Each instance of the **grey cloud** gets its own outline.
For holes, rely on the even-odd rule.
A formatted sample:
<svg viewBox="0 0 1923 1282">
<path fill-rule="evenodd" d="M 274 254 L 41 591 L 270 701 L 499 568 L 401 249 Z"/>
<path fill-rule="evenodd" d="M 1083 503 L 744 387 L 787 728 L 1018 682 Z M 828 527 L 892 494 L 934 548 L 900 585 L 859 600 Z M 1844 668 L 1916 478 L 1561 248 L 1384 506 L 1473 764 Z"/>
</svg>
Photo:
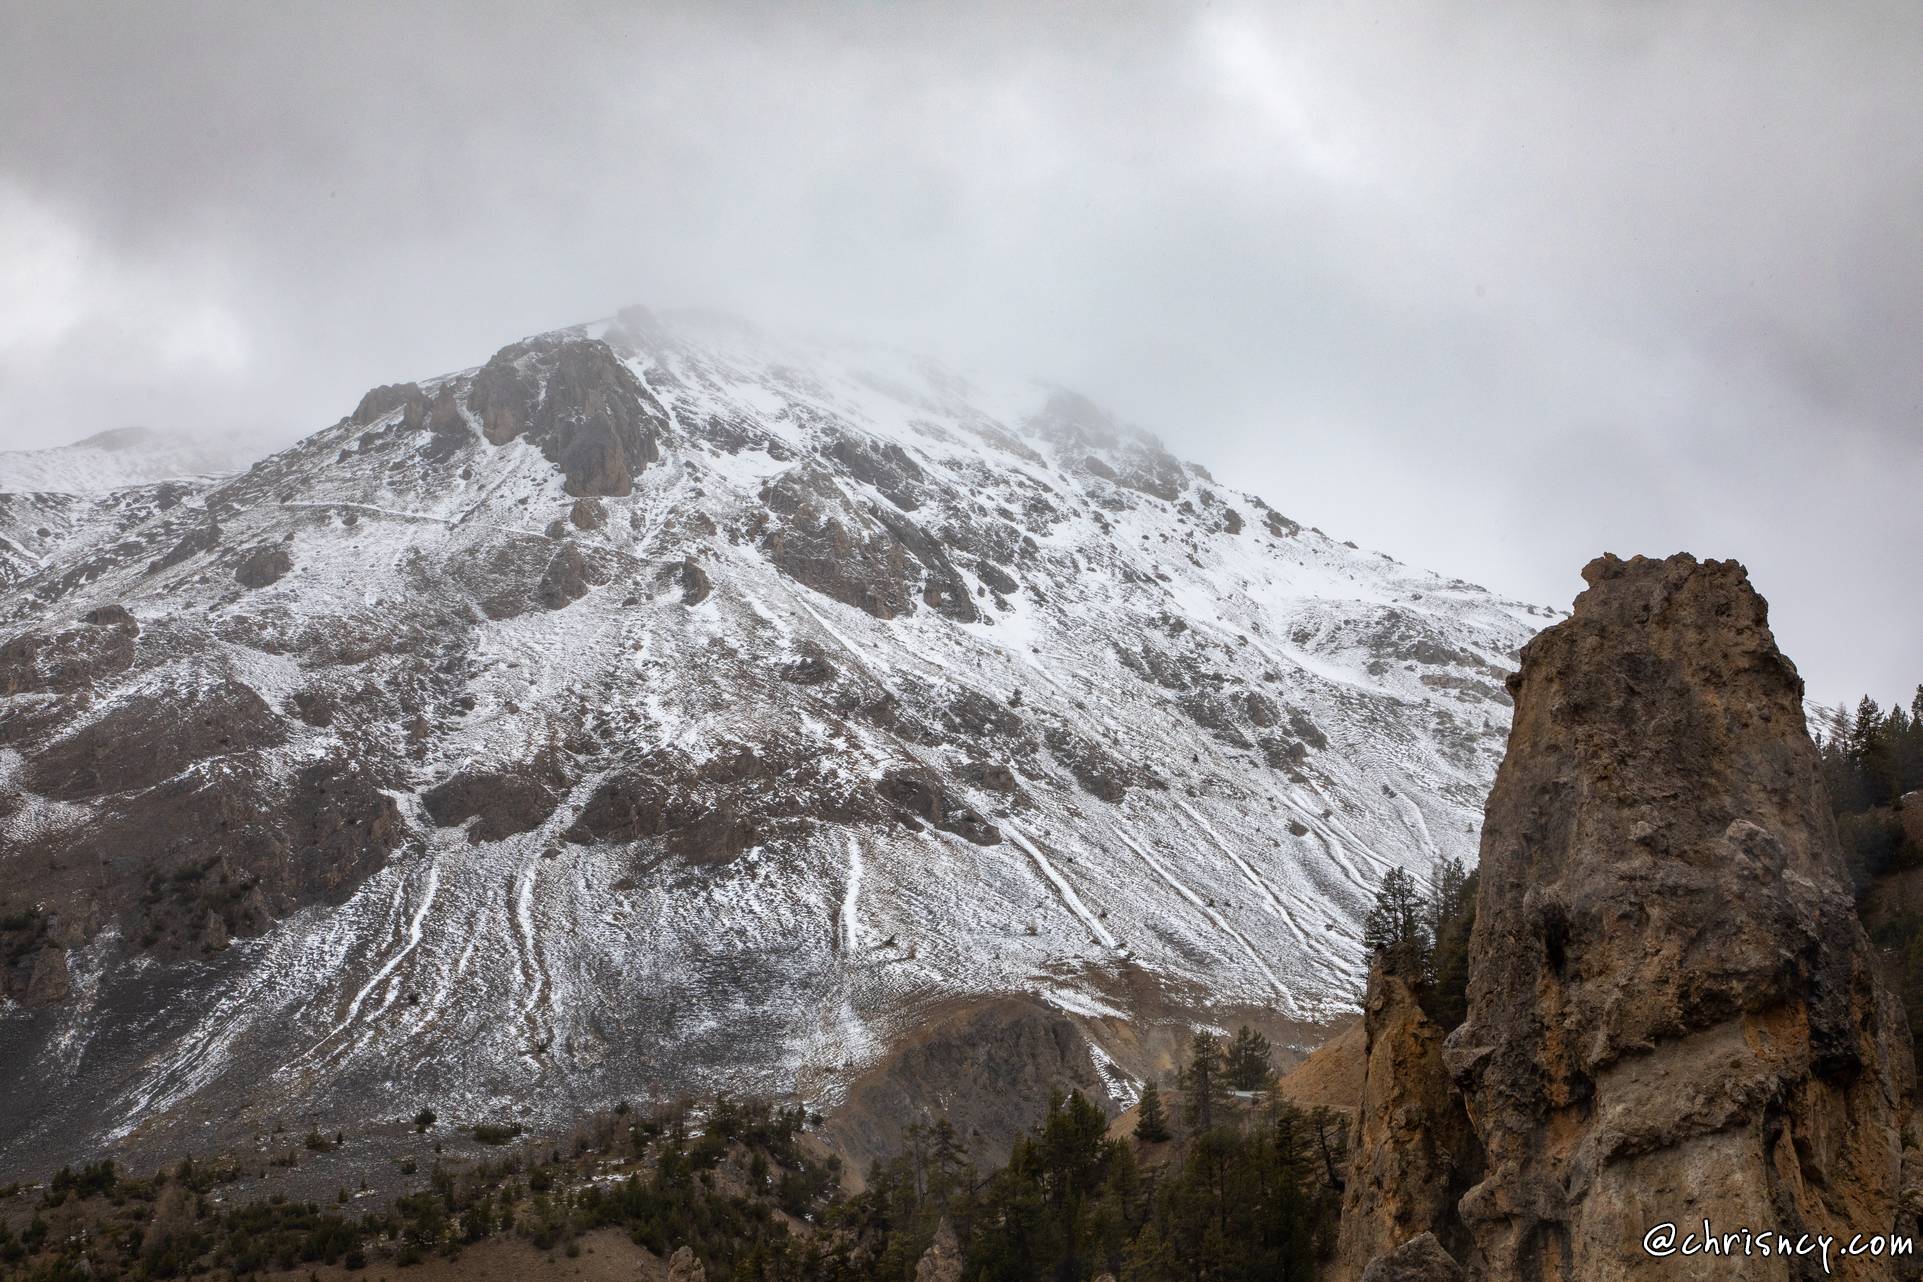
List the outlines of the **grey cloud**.
<svg viewBox="0 0 1923 1282">
<path fill-rule="evenodd" d="M 1602 549 L 1741 556 L 1775 603 L 1778 630 L 1822 697 L 1896 696 L 1923 673 L 1923 599 L 1899 585 L 1923 548 L 1923 252 L 1923 22 L 1909 5 L 1519 3 L 1420 7 L 771 5 L 82 6 L 8 3 L 0 100 L 0 447 L 63 439 L 126 423 L 247 428 L 281 439 L 332 420 L 370 384 L 472 364 L 509 339 L 638 301 L 721 305 L 778 323 L 850 332 L 1074 384 L 1324 529 L 1531 599 L 1566 604 L 1584 559 Z"/>
</svg>

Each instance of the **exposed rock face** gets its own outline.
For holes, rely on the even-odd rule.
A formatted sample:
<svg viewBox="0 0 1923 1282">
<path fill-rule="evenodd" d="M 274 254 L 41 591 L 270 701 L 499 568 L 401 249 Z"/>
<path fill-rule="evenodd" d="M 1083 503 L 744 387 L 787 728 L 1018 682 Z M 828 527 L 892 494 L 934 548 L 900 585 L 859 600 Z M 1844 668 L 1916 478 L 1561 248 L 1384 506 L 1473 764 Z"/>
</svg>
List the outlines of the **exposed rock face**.
<svg viewBox="0 0 1923 1282">
<path fill-rule="evenodd" d="M 654 750 L 607 776 L 590 796 L 563 838 L 573 844 L 663 838 L 666 851 L 694 863 L 722 863 L 764 842 L 799 835 L 820 822 L 855 824 L 878 822 L 886 813 L 870 788 L 845 778 L 832 762 L 784 744 L 733 744 L 698 762 L 675 750 Z"/>
<path fill-rule="evenodd" d="M 961 1282 L 964 1260 L 956 1236 L 948 1220 L 944 1217 L 938 1224 L 933 1241 L 917 1263 L 914 1282 Z"/>
<path fill-rule="evenodd" d="M 535 829 L 552 813 L 570 783 L 557 753 L 541 753 L 534 762 L 503 768 L 463 771 L 422 793 L 423 808 L 438 825 L 455 826 L 478 816 L 467 832 L 470 843 L 490 842 Z"/>
<path fill-rule="evenodd" d="M 67 955 L 65 950 L 49 944 L 37 950 L 30 964 L 29 974 L 21 999 L 27 1005 L 44 1005 L 63 1000 L 70 994 L 71 986 Z"/>
<path fill-rule="evenodd" d="M 705 1282 L 705 1268 L 689 1246 L 684 1244 L 675 1251 L 670 1258 L 667 1276 L 670 1282 Z"/>
<path fill-rule="evenodd" d="M 158 572 L 182 563 L 215 547 L 220 541 L 221 531 L 217 521 L 209 519 L 192 524 L 165 553 L 153 561 L 149 567 L 150 572 Z"/>
<path fill-rule="evenodd" d="M 467 409 L 479 419 L 486 440 L 498 446 L 525 434 L 566 474 L 566 493 L 577 496 L 630 494 L 634 477 L 660 457 L 658 436 L 667 419 L 656 401 L 604 343 L 582 338 L 530 340 L 501 349 L 476 376 L 467 398 Z"/>
<path fill-rule="evenodd" d="M 570 510 L 569 518 L 573 525 L 582 530 L 597 530 L 603 528 L 608 521 L 605 506 L 595 499 L 589 498 L 576 499 Z"/>
<path fill-rule="evenodd" d="M 850 502 L 825 469 L 808 465 L 777 476 L 762 492 L 761 499 L 779 520 L 761 542 L 765 553 L 779 570 L 807 586 L 883 620 L 895 617 L 913 609 L 907 586 L 908 559 L 900 542 Z"/>
<path fill-rule="evenodd" d="M 12 638 L 0 647 L 0 697 L 29 693 L 65 693 L 88 688 L 94 681 L 124 671 L 133 664 L 138 624 L 122 606 L 106 606 L 89 612 L 82 625 L 51 635 L 30 633 Z"/>
<path fill-rule="evenodd" d="M 710 596 L 713 587 L 711 579 L 693 558 L 685 558 L 672 569 L 670 577 L 682 587 L 682 604 L 691 607 L 699 604 Z"/>
<path fill-rule="evenodd" d="M 273 545 L 251 550 L 235 567 L 235 578 L 242 586 L 252 589 L 268 587 L 292 570 L 291 556 L 283 546 Z"/>
<path fill-rule="evenodd" d="M 925 769 L 909 767 L 890 771 L 877 783 L 877 790 L 884 799 L 900 807 L 913 817 L 980 845 L 997 845 L 1001 839 L 999 830 L 969 806 L 957 800 L 933 773 Z"/>
<path fill-rule="evenodd" d="M 561 609 L 586 595 L 598 575 L 576 544 L 566 542 L 550 562 L 536 588 L 535 597 L 542 608 L 550 610 Z"/>
<path fill-rule="evenodd" d="M 253 689 L 233 681 L 217 685 L 163 687 L 156 703 L 123 703 L 92 722 L 39 750 L 26 773 L 33 790 L 58 800 L 73 801 L 149 787 L 209 758 L 272 746 L 286 736 L 280 719 Z"/>
<path fill-rule="evenodd" d="M 1366 1268 L 1359 1282 L 1462 1282 L 1463 1272 L 1433 1234 L 1425 1232 L 1378 1258 Z"/>
<path fill-rule="evenodd" d="M 827 1134 L 847 1165 L 864 1170 L 869 1160 L 898 1151 L 905 1127 L 946 1116 L 977 1163 L 998 1164 L 1005 1161 L 1016 1137 L 1039 1121 L 1052 1091 L 1080 1090 L 1094 1104 L 1114 1109 L 1092 1065 L 1085 1034 L 1072 1018 L 1039 1002 L 1024 998 L 994 998 L 924 1011 L 909 1041 L 851 1085 L 847 1100 L 828 1121 Z M 878 959 L 900 950 L 895 939 L 887 939 L 868 950 Z"/>
<path fill-rule="evenodd" d="M 1480 1150 L 1462 1104 L 1443 1063 L 1441 1030 L 1423 1012 L 1410 984 L 1378 963 L 1371 972 L 1365 1003 L 1366 1073 L 1353 1158 L 1344 1193 L 1334 1278 L 1376 1277 L 1375 1264 L 1416 1236 L 1438 1229 L 1449 1237 L 1448 1248 L 1463 1256 L 1468 1246 L 1454 1213 L 1457 1200 L 1480 1176 Z M 1406 1270 L 1381 1275 L 1394 1278 L 1431 1276 Z"/>
<path fill-rule="evenodd" d="M 1802 707 L 1802 680 L 1774 645 L 1762 600 L 1737 562 L 1595 560 L 1571 618 L 1541 634 L 1525 648 L 1509 750 L 1490 798 L 1482 843 L 1479 912 L 1472 942 L 1468 1021 L 1448 1039 L 1448 1054 L 1486 1152 L 1489 1174 L 1459 1204 L 1492 1281 L 1706 1277 L 1702 1258 L 1649 1259 L 1640 1243 L 1655 1224 L 1840 1235 L 1897 1231 L 1911 1065 L 1903 1016 L 1876 983 L 1870 948 L 1856 919 Z M 1719 1277 L 1802 1278 L 1799 1261 L 1740 1257 L 1717 1261 Z M 1838 1276 L 1896 1277 L 1890 1260 L 1837 1260 Z"/>
</svg>

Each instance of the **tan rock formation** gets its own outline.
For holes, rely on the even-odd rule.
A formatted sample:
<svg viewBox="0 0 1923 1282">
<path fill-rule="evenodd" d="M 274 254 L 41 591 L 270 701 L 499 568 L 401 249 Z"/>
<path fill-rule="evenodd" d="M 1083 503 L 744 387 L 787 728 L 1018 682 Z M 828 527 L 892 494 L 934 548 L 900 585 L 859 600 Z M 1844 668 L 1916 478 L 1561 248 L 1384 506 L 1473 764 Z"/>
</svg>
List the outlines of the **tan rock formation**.
<svg viewBox="0 0 1923 1282">
<path fill-rule="evenodd" d="M 668 1271 L 668 1282 L 705 1282 L 705 1267 L 693 1252 L 690 1246 L 683 1244 L 670 1256 Z"/>
<path fill-rule="evenodd" d="M 1467 1251 L 1454 1204 L 1480 1176 L 1480 1151 L 1461 1100 L 1445 1069 L 1442 1053 L 1443 1033 L 1423 1012 L 1409 983 L 1378 965 L 1371 972 L 1365 1003 L 1366 1067 L 1352 1160 L 1344 1193 L 1337 1252 L 1331 1277 L 1341 1282 L 1362 1277 L 1369 1265 L 1419 1235 L 1436 1230 L 1448 1237 L 1447 1246 L 1458 1253 Z"/>
<path fill-rule="evenodd" d="M 915 1282 L 960 1282 L 964 1262 L 957 1238 L 948 1220 L 944 1217 L 939 1223 L 933 1240 L 916 1265 Z"/>
<path fill-rule="evenodd" d="M 1424 1232 L 1378 1258 L 1362 1273 L 1360 1282 L 1462 1282 L 1464 1274 L 1453 1258 L 1442 1247 L 1433 1233 Z"/>
<path fill-rule="evenodd" d="M 1766 606 L 1736 562 L 1595 560 L 1572 617 L 1542 633 L 1525 648 L 1509 749 L 1487 807 L 1467 1019 L 1446 1047 L 1487 1155 L 1488 1175 L 1459 1205 L 1492 1282 L 1589 1282 L 1673 1278 L 1791 1279 L 1817 1275 L 1808 1257 L 1646 1255 L 1642 1241 L 1652 1225 L 1835 1235 L 1911 1230 L 1898 1207 L 1912 1070 L 1903 1015 L 1876 982 L 1871 950 L 1856 917 L 1802 708 L 1802 682 L 1769 633 Z M 1835 1277 L 1908 1277 L 1886 1258 L 1831 1258 Z"/>
</svg>

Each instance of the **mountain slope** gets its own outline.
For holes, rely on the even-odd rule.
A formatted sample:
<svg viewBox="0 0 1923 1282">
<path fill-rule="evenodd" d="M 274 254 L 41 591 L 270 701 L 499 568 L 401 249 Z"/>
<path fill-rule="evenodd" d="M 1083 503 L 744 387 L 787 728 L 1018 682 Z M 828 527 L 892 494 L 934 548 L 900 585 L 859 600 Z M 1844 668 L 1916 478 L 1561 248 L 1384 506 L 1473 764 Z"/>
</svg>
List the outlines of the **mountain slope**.
<svg viewBox="0 0 1923 1282">
<path fill-rule="evenodd" d="M 476 370 L 371 392 L 351 416 L 228 481 L 120 490 L 86 503 L 6 495 L 0 535 L 30 550 L 0 600 L 0 842 L 4 841 L 0 1143 L 18 1160 L 81 1153 L 102 1137 L 164 1146 L 299 1115 L 553 1118 L 621 1096 L 728 1087 L 832 1100 L 936 1004 L 1023 992 L 1075 1017 L 1119 1096 L 1145 1064 L 1117 1017 L 1184 1019 L 1253 1008 L 1312 1023 L 1350 1009 L 1362 970 L 1357 921 L 1383 869 L 1469 854 L 1509 716 L 1503 681 L 1519 644 L 1552 615 L 1336 542 L 1215 481 L 1072 393 L 963 376 L 894 352 L 785 342 L 721 318 L 628 310 L 615 320 L 513 344 Z"/>
<path fill-rule="evenodd" d="M 252 460 L 246 440 L 238 436 L 185 436 L 134 427 L 104 431 L 66 445 L 27 450 L 0 450 L 0 491 L 78 494 L 97 494 L 116 489 L 159 482 L 202 479 L 238 471 Z"/>
</svg>

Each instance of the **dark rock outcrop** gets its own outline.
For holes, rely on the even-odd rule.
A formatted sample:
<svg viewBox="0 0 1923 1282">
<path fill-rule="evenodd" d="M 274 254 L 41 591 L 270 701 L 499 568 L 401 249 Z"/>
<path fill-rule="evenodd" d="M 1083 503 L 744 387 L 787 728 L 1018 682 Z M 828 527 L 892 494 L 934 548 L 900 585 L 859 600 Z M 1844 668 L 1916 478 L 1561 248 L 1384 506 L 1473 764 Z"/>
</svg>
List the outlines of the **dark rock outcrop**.
<svg viewBox="0 0 1923 1282">
<path fill-rule="evenodd" d="M 921 565 L 924 571 L 922 598 L 924 603 L 946 617 L 962 622 L 974 622 L 980 617 L 964 579 L 949 557 L 941 542 L 903 515 L 875 507 L 871 513 Z"/>
<path fill-rule="evenodd" d="M 489 768 L 463 771 L 421 793 L 423 807 L 438 826 L 456 826 L 474 817 L 475 823 L 468 829 L 468 840 L 473 843 L 496 841 L 537 828 L 553 812 L 571 783 L 557 753 L 547 752 L 528 763 L 502 768 Z"/>
<path fill-rule="evenodd" d="M 359 426 L 370 426 L 398 409 L 407 408 L 406 418 L 411 418 L 425 410 L 426 398 L 418 384 L 410 382 L 377 386 L 365 393 L 350 417 L 350 422 Z"/>
<path fill-rule="evenodd" d="M 592 793 L 563 838 L 572 843 L 660 841 L 665 852 L 696 864 L 722 863 L 751 848 L 801 834 L 816 822 L 873 823 L 889 813 L 871 789 L 851 784 L 832 761 L 795 746 L 775 744 L 732 744 L 699 763 L 674 750 L 656 750 L 611 773 Z"/>
<path fill-rule="evenodd" d="M 606 506 L 592 498 L 580 498 L 575 501 L 569 512 L 569 520 L 577 528 L 584 530 L 597 530 L 605 527 L 607 520 Z"/>
<path fill-rule="evenodd" d="M 479 420 L 485 440 L 499 446 L 525 434 L 566 476 L 565 492 L 575 496 L 631 494 L 634 477 L 660 457 L 659 438 L 668 421 L 660 406 L 604 342 L 576 338 L 525 341 L 500 350 L 475 376 L 466 398 L 468 410 Z"/>
<path fill-rule="evenodd" d="M 209 758 L 267 747 L 285 741 L 285 723 L 252 688 L 234 681 L 215 685 L 182 686 L 120 704 L 98 718 L 38 750 L 25 774 L 29 787 L 43 795 L 68 802 L 105 794 L 149 787 Z"/>
<path fill-rule="evenodd" d="M 561 609 L 584 596 L 598 577 L 578 546 L 570 542 L 564 544 L 550 562 L 536 588 L 535 598 L 541 607 L 548 610 Z"/>
<path fill-rule="evenodd" d="M 1117 804 L 1126 797 L 1129 788 L 1140 781 L 1134 772 L 1093 743 L 1065 726 L 1051 726 L 1043 733 L 1050 752 L 1067 767 L 1081 786 L 1092 794 L 1106 801 Z"/>
<path fill-rule="evenodd" d="M 246 554 L 236 566 L 234 573 L 236 581 L 246 588 L 257 589 L 269 586 L 291 571 L 293 564 L 290 554 L 285 547 L 276 544 L 257 548 Z"/>
<path fill-rule="evenodd" d="M 53 634 L 29 633 L 17 636 L 0 645 L 0 697 L 29 693 L 67 693 L 87 688 L 101 678 L 127 670 L 134 661 L 139 625 L 125 608 L 114 604 L 88 612 L 81 626 Z"/>
<path fill-rule="evenodd" d="M 873 1159 L 899 1152 L 907 1128 L 946 1116 L 978 1165 L 997 1165 L 1006 1160 L 1014 1139 L 1040 1120 L 1052 1091 L 1079 1090 L 1100 1108 L 1109 1100 L 1089 1055 L 1088 1039 L 1072 1018 L 1029 997 L 999 997 L 951 1003 L 923 1011 L 911 1036 L 850 1085 L 846 1100 L 829 1119 L 824 1135 L 847 1164 L 861 1170 Z M 889 940 L 873 948 L 882 954 L 896 946 Z"/>
<path fill-rule="evenodd" d="M 700 564 L 691 557 L 682 560 L 669 570 L 669 579 L 678 584 L 682 590 L 681 604 L 691 607 L 698 605 L 711 595 L 713 587 L 712 580 Z"/>
<path fill-rule="evenodd" d="M 911 512 L 921 505 L 921 491 L 925 477 L 922 470 L 898 443 L 879 441 L 847 433 L 837 433 L 825 453 L 843 465 L 851 476 L 872 486 L 898 508 Z"/>
<path fill-rule="evenodd" d="M 914 767 L 903 767 L 888 772 L 876 783 L 876 790 L 882 798 L 918 819 L 979 845 L 995 845 L 1002 839 L 999 829 L 972 808 L 954 798 L 931 771 Z"/>
<path fill-rule="evenodd" d="M 148 568 L 149 573 L 156 573 L 180 564 L 217 546 L 221 537 L 221 529 L 216 520 L 209 518 L 192 524 L 173 544 L 166 552 L 151 562 Z"/>
<path fill-rule="evenodd" d="M 809 588 L 882 619 L 898 617 L 914 608 L 908 585 L 908 560 L 900 541 L 859 512 L 825 471 L 811 464 L 779 475 L 762 491 L 761 500 L 778 520 L 762 539 L 761 548 L 778 569 Z"/>
<path fill-rule="evenodd" d="M 1877 982 L 1872 951 L 1857 920 L 1802 706 L 1803 682 L 1772 640 L 1764 603 L 1737 562 L 1597 559 L 1570 618 L 1538 635 L 1524 650 L 1509 748 L 1487 807 L 1466 1023 L 1448 1038 L 1447 1054 L 1485 1150 L 1488 1174 L 1459 1204 L 1491 1282 L 1541 1278 L 1588 1282 L 1706 1276 L 1702 1258 L 1651 1259 L 1640 1248 L 1646 1230 L 1663 1222 L 1839 1236 L 1914 1230 L 1901 1201 L 1912 1067 L 1903 1015 Z M 1738 1257 L 1716 1261 L 1720 1277 L 1797 1278 L 1800 1261 Z M 1889 1259 L 1838 1260 L 1842 1277 L 1896 1277 Z"/>
<path fill-rule="evenodd" d="M 832 679 L 836 673 L 834 666 L 823 656 L 816 652 L 808 652 L 777 668 L 777 675 L 783 680 L 792 684 L 804 686 L 820 685 Z"/>
<path fill-rule="evenodd" d="M 50 1005 L 64 1000 L 71 994 L 71 979 L 67 953 L 64 948 L 50 944 L 36 950 L 29 965 L 27 978 L 20 999 L 25 1006 Z"/>
</svg>

